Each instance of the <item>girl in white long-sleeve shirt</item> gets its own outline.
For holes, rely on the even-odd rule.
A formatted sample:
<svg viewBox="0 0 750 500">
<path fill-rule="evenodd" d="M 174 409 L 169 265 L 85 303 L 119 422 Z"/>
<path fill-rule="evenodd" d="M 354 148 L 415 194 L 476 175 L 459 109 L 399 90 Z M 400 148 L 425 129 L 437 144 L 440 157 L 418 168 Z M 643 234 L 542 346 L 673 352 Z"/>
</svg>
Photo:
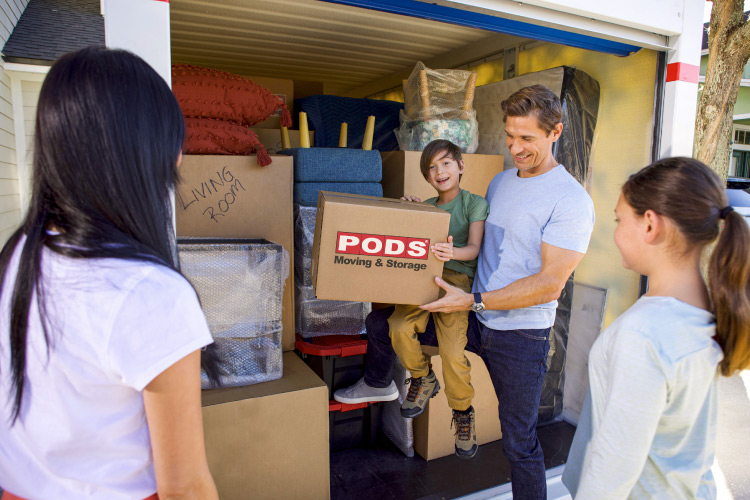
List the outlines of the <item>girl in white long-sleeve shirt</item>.
<svg viewBox="0 0 750 500">
<path fill-rule="evenodd" d="M 710 469 L 713 462 L 717 417 L 717 384 L 719 373 L 727 376 L 750 365 L 750 231 L 742 217 L 729 207 L 720 179 L 701 163 L 689 158 L 663 159 L 633 175 L 624 186 L 615 211 L 618 224 L 614 237 L 625 267 L 649 277 L 649 291 L 601 334 L 591 349 L 589 366 L 590 392 L 581 417 L 563 480 L 576 499 L 715 499 L 715 488 Z M 720 236 L 709 266 L 709 288 L 700 273 L 700 258 L 704 246 Z"/>
</svg>

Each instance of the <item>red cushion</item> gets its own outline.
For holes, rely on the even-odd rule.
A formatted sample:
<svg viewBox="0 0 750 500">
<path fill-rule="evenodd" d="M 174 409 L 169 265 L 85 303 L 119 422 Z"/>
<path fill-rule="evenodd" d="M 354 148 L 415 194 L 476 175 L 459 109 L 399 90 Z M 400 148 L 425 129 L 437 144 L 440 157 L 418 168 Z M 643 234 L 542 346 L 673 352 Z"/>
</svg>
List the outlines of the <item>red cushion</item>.
<svg viewBox="0 0 750 500">
<path fill-rule="evenodd" d="M 245 126 L 231 121 L 205 118 L 185 118 L 186 130 L 186 137 L 184 148 L 185 154 L 195 154 L 212 155 L 216 154 L 239 155 L 248 155 L 257 151 L 259 165 L 264 166 L 271 163 L 271 159 L 255 133 Z"/>
<path fill-rule="evenodd" d="M 278 109 L 282 109 L 282 125 L 291 127 L 291 117 L 283 101 L 258 84 L 247 78 L 229 73 L 208 68 L 189 65 L 172 65 L 172 89 L 181 107 L 184 116 L 230 120 L 247 126 L 251 126 L 266 119 Z"/>
</svg>

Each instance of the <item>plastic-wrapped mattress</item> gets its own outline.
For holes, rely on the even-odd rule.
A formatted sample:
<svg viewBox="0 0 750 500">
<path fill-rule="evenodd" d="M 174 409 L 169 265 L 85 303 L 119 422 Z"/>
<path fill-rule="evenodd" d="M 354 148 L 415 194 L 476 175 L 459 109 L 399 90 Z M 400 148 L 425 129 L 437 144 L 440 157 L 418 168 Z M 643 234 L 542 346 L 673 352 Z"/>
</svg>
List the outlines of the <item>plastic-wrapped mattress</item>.
<svg viewBox="0 0 750 500">
<path fill-rule="evenodd" d="M 277 379 L 282 376 L 282 302 L 283 286 L 289 271 L 289 256 L 281 245 L 262 240 L 185 238 L 178 241 L 178 253 L 181 270 L 197 292 L 220 358 L 220 386 L 243 386 Z M 211 388 L 205 373 L 202 378 L 202 388 Z"/>
<path fill-rule="evenodd" d="M 591 178 L 590 157 L 598 114 L 600 95 L 599 83 L 586 73 L 571 67 L 563 66 L 485 85 L 476 88 L 474 101 L 479 127 L 479 145 L 476 154 L 503 154 L 506 168 L 513 167 L 513 161 L 506 145 L 504 129 L 503 114 L 500 103 L 521 88 L 539 83 L 549 88 L 561 98 L 563 131 L 561 138 L 553 145 L 553 152 L 556 160 L 565 166 L 570 173 L 585 187 Z"/>
</svg>

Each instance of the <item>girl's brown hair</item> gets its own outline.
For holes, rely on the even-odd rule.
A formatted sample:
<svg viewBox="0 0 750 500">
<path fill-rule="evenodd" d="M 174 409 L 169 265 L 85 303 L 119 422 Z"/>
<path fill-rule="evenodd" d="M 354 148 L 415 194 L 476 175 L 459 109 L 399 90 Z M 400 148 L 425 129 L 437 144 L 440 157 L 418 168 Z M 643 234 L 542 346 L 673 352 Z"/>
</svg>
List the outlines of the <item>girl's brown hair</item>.
<svg viewBox="0 0 750 500">
<path fill-rule="evenodd" d="M 672 220 L 676 225 L 690 247 L 697 245 L 705 246 L 720 236 L 710 259 L 708 271 L 708 285 L 716 319 L 716 334 L 715 339 L 724 351 L 724 358 L 720 364 L 721 375 L 730 376 L 736 371 L 750 367 L 750 230 L 742 215 L 729 208 L 725 189 L 718 176 L 702 163 L 692 158 L 676 157 L 660 160 L 632 175 L 622 188 L 624 197 L 638 215 L 643 215 L 649 209 Z M 724 225 L 720 231 L 720 220 L 724 218 Z"/>
</svg>

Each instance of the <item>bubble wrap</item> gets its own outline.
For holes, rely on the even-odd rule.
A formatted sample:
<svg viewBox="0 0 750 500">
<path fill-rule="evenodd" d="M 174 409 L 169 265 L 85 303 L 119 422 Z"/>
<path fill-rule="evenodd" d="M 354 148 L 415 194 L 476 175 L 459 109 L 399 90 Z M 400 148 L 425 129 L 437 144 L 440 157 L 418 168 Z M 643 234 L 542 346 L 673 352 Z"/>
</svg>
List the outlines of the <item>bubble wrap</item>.
<svg viewBox="0 0 750 500">
<path fill-rule="evenodd" d="M 304 338 L 309 338 L 328 335 L 350 335 L 366 333 L 365 326 L 365 320 L 371 309 L 371 303 L 343 301 L 320 300 L 315 298 L 310 271 L 317 208 L 295 205 L 295 295 L 296 331 Z"/>
<path fill-rule="evenodd" d="M 178 253 L 182 272 L 196 289 L 209 327 L 221 357 L 221 386 L 242 386 L 276 379 L 282 376 L 282 302 L 283 286 L 289 272 L 289 256 L 280 245 L 263 240 L 190 238 L 178 240 Z M 202 375 L 203 388 L 209 388 L 207 376 Z"/>
<path fill-rule="evenodd" d="M 401 405 L 405 399 L 408 391 L 408 387 L 405 383 L 406 379 L 410 376 L 408 372 L 402 365 L 397 356 L 394 363 L 394 381 L 399 391 L 399 399 L 383 403 L 382 417 L 382 429 L 385 435 L 408 457 L 414 457 L 414 452 L 413 445 L 414 441 L 413 430 L 413 419 L 408 419 L 401 416 L 400 411 Z"/>
<path fill-rule="evenodd" d="M 448 140 L 459 146 L 464 153 L 474 153 L 479 145 L 479 130 L 473 103 L 476 80 L 476 73 L 460 70 L 426 68 L 423 63 L 418 62 L 404 86 L 405 109 L 400 112 L 400 127 L 394 131 L 401 150 L 422 151 L 429 142 L 438 139 Z"/>
<path fill-rule="evenodd" d="M 295 285 L 296 331 L 304 338 L 309 338 L 328 335 L 345 335 L 366 334 L 365 320 L 371 309 L 371 303 L 347 301 L 323 300 L 316 299 L 314 293 L 312 285 Z"/>
<path fill-rule="evenodd" d="M 296 204 L 294 206 L 295 228 L 294 240 L 295 274 L 295 283 L 305 286 L 312 286 L 312 280 L 310 272 L 312 259 L 312 251 L 317 211 L 317 207 L 307 207 Z"/>
</svg>

